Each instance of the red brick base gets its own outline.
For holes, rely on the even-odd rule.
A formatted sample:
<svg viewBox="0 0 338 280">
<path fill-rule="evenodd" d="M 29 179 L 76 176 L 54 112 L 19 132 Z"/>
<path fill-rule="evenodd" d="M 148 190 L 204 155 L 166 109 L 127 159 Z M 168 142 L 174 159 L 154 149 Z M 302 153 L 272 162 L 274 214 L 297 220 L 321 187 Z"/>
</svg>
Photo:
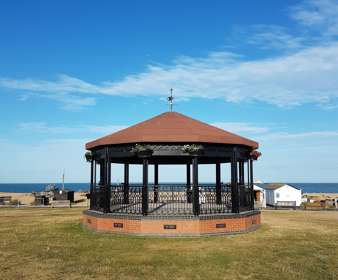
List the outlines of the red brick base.
<svg viewBox="0 0 338 280">
<path fill-rule="evenodd" d="M 155 217 L 121 216 L 116 216 L 109 214 L 103 214 L 91 211 L 84 211 L 83 216 L 83 225 L 88 228 L 96 231 L 103 232 L 122 233 L 138 235 L 174 236 L 189 236 L 212 235 L 233 234 L 251 231 L 257 229 L 261 222 L 261 216 L 259 211 L 254 211 L 238 214 L 233 214 L 218 216 L 214 216 L 186 218 L 173 217 L 163 219 Z"/>
</svg>

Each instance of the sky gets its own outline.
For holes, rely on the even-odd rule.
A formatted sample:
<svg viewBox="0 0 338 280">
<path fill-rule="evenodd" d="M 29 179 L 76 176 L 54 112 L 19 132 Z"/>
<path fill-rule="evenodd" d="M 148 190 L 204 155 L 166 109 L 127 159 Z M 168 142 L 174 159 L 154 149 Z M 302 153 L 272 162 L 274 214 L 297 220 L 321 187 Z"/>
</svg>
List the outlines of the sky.
<svg viewBox="0 0 338 280">
<path fill-rule="evenodd" d="M 59 182 L 64 170 L 67 182 L 89 182 L 89 166 L 84 159 L 85 143 L 169 110 L 166 100 L 170 88 L 174 89 L 174 110 L 205 122 L 258 141 L 263 156 L 255 163 L 255 180 L 266 182 L 338 182 L 338 0 L 278 1 L 259 0 L 255 1 L 188 0 L 157 1 L 153 0 L 137 1 L 35 1 L 0 1 L 0 140 L 1 154 L 0 183 L 39 182 Z M 160 182 L 185 181 L 185 166 L 164 167 L 160 166 Z M 200 181 L 211 182 L 215 180 L 215 166 L 200 166 Z M 122 181 L 122 165 L 112 165 L 112 181 Z M 141 181 L 141 168 L 133 165 L 130 176 L 132 182 Z M 222 180 L 229 180 L 230 167 L 225 164 L 222 168 Z"/>
</svg>

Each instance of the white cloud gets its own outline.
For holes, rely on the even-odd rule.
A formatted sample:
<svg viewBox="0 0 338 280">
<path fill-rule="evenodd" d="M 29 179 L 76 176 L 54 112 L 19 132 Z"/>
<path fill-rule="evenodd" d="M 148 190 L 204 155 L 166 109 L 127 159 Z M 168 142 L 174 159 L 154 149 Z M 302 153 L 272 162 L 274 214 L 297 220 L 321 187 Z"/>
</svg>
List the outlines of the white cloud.
<svg viewBox="0 0 338 280">
<path fill-rule="evenodd" d="M 309 131 L 293 133 L 270 132 L 263 129 L 257 129 L 245 123 L 237 123 L 238 127 L 248 127 L 242 130 L 251 131 L 261 144 L 262 157 L 255 164 L 255 179 L 260 179 L 264 181 L 307 182 L 334 182 L 338 180 L 337 174 L 338 162 L 334 155 L 338 154 L 338 131 Z M 0 139 L 0 144 L 2 148 L 2 156 L 9 159 L 0 170 L 0 182 L 60 182 L 60 176 L 65 168 L 67 182 L 89 182 L 89 166 L 84 159 L 84 144 L 92 139 L 85 138 L 62 138 L 53 140 L 37 141 L 32 144 L 26 143 L 22 144 L 11 141 Z M 160 166 L 160 181 L 165 182 L 185 182 L 185 166 Z M 214 182 L 214 165 L 207 165 L 200 168 L 200 182 Z M 112 182 L 121 182 L 123 177 L 123 167 L 118 164 L 112 164 Z M 131 182 L 142 182 L 142 171 L 139 166 L 133 165 L 131 171 Z M 222 180 L 227 181 L 229 177 L 229 165 L 222 165 Z M 69 130 L 56 128 L 55 133 L 67 132 Z M 149 179 L 153 178 L 151 166 Z M 324 165 L 322 159 L 326 159 Z"/>
<path fill-rule="evenodd" d="M 9 182 L 13 183 L 22 182 L 60 182 L 63 170 L 66 170 L 66 178 L 67 182 L 89 181 L 89 165 L 85 162 L 84 155 L 84 145 L 87 140 L 81 139 L 61 139 L 55 140 L 39 141 L 33 144 L 22 144 L 0 139 L 0 143 L 2 147 L 3 156 L 10 159 L 2 167 L 0 171 L 0 181 L 3 183 Z"/>
<path fill-rule="evenodd" d="M 279 50 L 292 51 L 303 48 L 308 42 L 308 38 L 303 35 L 305 34 L 300 35 L 296 34 L 287 28 L 279 25 L 258 24 L 250 27 L 242 27 L 238 26 L 234 27 L 235 37 L 241 37 L 240 44 L 246 44 L 253 45 L 259 49 L 266 50 Z"/>
<path fill-rule="evenodd" d="M 96 104 L 96 99 L 91 96 L 87 96 L 79 95 L 90 92 L 92 93 L 97 89 L 93 86 L 76 78 L 65 75 L 59 75 L 57 81 L 51 81 L 27 79 L 18 80 L 5 78 L 0 78 L 0 87 L 11 89 L 15 90 L 21 94 L 20 101 L 25 101 L 34 97 L 50 99 L 61 103 L 63 109 L 71 111 L 79 111 L 88 106 L 92 106 Z"/>
<path fill-rule="evenodd" d="M 61 135 L 63 137 L 69 136 L 70 138 L 81 135 L 88 137 L 100 137 L 119 131 L 129 126 L 127 125 L 101 125 L 99 126 L 95 125 L 63 126 L 65 125 L 58 126 L 54 126 L 49 124 L 45 122 L 21 122 L 16 127 L 18 132 L 33 134 L 44 134 L 50 137 L 50 136 L 57 137 Z M 270 128 L 266 126 L 258 126 L 254 124 L 250 123 L 242 122 L 216 122 L 210 124 L 233 133 L 239 134 L 243 136 L 255 136 L 263 134 L 269 132 Z"/>
<path fill-rule="evenodd" d="M 19 131 L 27 132 L 31 133 L 62 134 L 66 134 L 71 135 L 72 138 L 76 134 L 80 134 L 93 135 L 91 134 L 104 135 L 109 134 L 127 127 L 123 125 L 108 125 L 102 126 L 90 125 L 68 126 L 52 126 L 44 122 L 24 122 L 18 124 L 17 127 Z"/>
<path fill-rule="evenodd" d="M 169 66 L 148 66 L 147 70 L 140 74 L 127 76 L 123 80 L 103 83 L 95 85 L 71 77 L 63 76 L 55 81 L 43 81 L 0 79 L 0 86 L 20 90 L 33 91 L 47 91 L 58 97 L 58 90 L 63 89 L 63 98 L 67 98 L 66 93 L 99 94 L 117 96 L 166 96 L 169 88 L 175 85 L 175 93 L 178 98 L 219 98 L 231 102 L 249 102 L 258 101 L 280 106 L 292 106 L 310 103 L 317 103 L 331 106 L 336 103 L 338 92 L 338 42 L 330 44 L 301 50 L 292 54 L 284 55 L 276 58 L 248 61 L 222 52 L 214 53 L 203 59 L 186 58 L 178 60 L 176 64 Z M 86 100 L 80 105 L 90 104 L 92 100 Z"/>
<path fill-rule="evenodd" d="M 30 90 L 36 92 L 53 92 L 60 93 L 83 92 L 83 93 L 92 92 L 93 93 L 98 91 L 100 89 L 95 86 L 89 83 L 83 81 L 74 77 L 72 77 L 63 74 L 58 76 L 58 79 L 55 81 L 37 80 L 31 79 L 27 79 L 17 80 L 5 78 L 0 79 L 0 85 L 4 87 L 20 90 Z"/>
<path fill-rule="evenodd" d="M 338 95 L 338 42 L 334 36 L 338 34 L 338 0 L 310 0 L 289 8 L 293 19 L 310 30 L 318 30 L 317 35 L 307 32 L 291 31 L 285 27 L 273 25 L 254 25 L 246 28 L 252 33 L 248 38 L 247 43 L 252 44 L 259 48 L 287 49 L 288 53 L 262 59 L 249 59 L 242 55 L 234 52 L 222 51 L 211 52 L 204 57 L 198 57 L 180 56 L 167 65 L 159 64 L 148 65 L 143 72 L 132 75 L 126 75 L 122 80 L 106 81 L 96 84 L 66 75 L 59 75 L 56 80 L 49 80 L 0 78 L 0 87 L 14 90 L 24 95 L 22 100 L 35 96 L 45 97 L 62 103 L 64 108 L 70 110 L 79 110 L 87 106 L 95 105 L 97 95 L 118 96 L 128 96 L 163 97 L 167 96 L 169 88 L 174 87 L 176 100 L 186 100 L 190 98 L 215 98 L 222 99 L 228 102 L 262 102 L 283 107 L 287 107 L 311 103 L 316 103 L 327 108 L 336 108 Z M 322 40 L 322 34 L 332 36 Z"/>
<path fill-rule="evenodd" d="M 84 144 L 96 137 L 103 136 L 126 127 L 126 125 L 105 125 L 101 126 L 89 125 L 54 126 L 44 122 L 25 122 L 17 125 L 16 129 L 19 133 L 46 134 L 48 140 L 38 140 L 31 144 L 0 139 L 0 144 L 2 148 L 4 158 L 10 158 L 0 171 L 0 182 L 58 182 L 63 169 L 65 168 L 68 182 L 83 182 L 89 180 L 89 168 L 83 157 L 85 150 Z M 338 162 L 334 155 L 338 153 L 338 130 L 326 131 L 327 130 L 310 131 L 286 132 L 277 131 L 277 124 L 264 124 L 258 125 L 247 122 L 215 122 L 211 124 L 235 133 L 257 140 L 260 144 L 260 151 L 264 154 L 255 164 L 255 179 L 260 179 L 264 181 L 321 181 L 333 182 L 338 180 L 337 174 Z M 184 166 L 173 166 L 169 167 L 161 166 L 160 171 L 160 178 L 162 182 L 184 181 Z M 204 182 L 212 182 L 214 178 L 214 165 L 201 166 L 200 179 Z M 112 165 L 113 182 L 121 182 L 123 177 L 123 169 L 121 165 L 116 164 Z M 131 181 L 140 182 L 142 178 L 141 167 L 133 166 L 131 172 Z M 223 166 L 222 180 L 227 181 L 229 173 L 227 171 L 228 167 Z"/>
<path fill-rule="evenodd" d="M 320 138 L 325 139 L 333 139 L 338 140 L 338 131 L 312 131 L 308 132 L 293 133 L 285 132 L 278 132 L 267 134 L 261 136 L 262 140 L 266 141 L 267 140 L 289 140 L 306 139 L 310 141 L 309 139 L 312 139 L 311 140 Z"/>
<path fill-rule="evenodd" d="M 338 179 L 338 163 L 336 155 L 338 155 L 338 130 L 333 131 L 305 131 L 292 133 L 290 132 L 273 132 L 257 136 L 257 139 L 260 144 L 260 149 L 262 156 L 255 164 L 255 177 L 264 181 L 299 182 L 336 182 Z"/>
<path fill-rule="evenodd" d="M 50 94 L 42 96 L 45 98 L 48 98 L 59 102 L 63 104 L 63 109 L 71 111 L 80 111 L 86 107 L 88 106 L 92 106 L 96 104 L 96 99 L 92 97 L 86 97 L 75 95 L 66 94 L 62 94 L 58 93 L 60 94 Z"/>
<path fill-rule="evenodd" d="M 111 84 L 105 89 L 106 93 L 114 94 L 121 93 L 127 94 L 156 95 L 160 92 L 166 93 L 165 89 L 169 88 L 171 84 L 175 84 L 175 91 L 177 95 L 187 97 L 222 98 L 229 102 L 260 101 L 280 106 L 289 106 L 302 104 L 310 102 L 328 103 L 338 97 L 338 84 L 333 77 L 338 76 L 338 43 L 327 46 L 317 47 L 300 51 L 294 54 L 276 58 L 256 61 L 240 61 L 230 63 L 226 62 L 222 65 L 206 60 L 202 65 L 199 61 L 195 64 L 192 58 L 189 64 L 178 64 L 168 68 L 151 67 L 145 72 L 136 76 L 129 76 L 125 80 Z"/>
<path fill-rule="evenodd" d="M 338 0 L 310 0 L 308 1 L 303 1 L 302 3 L 291 8 L 291 16 L 296 20 L 305 26 L 316 29 L 324 34 L 322 35 L 333 36 L 338 36 L 338 16 L 337 18 L 338 10 Z"/>
<path fill-rule="evenodd" d="M 247 135 L 255 134 L 259 134 L 268 132 L 270 130 L 268 127 L 264 126 L 258 126 L 250 123 L 240 122 L 217 122 L 210 124 L 212 125 L 220 128 L 233 133 L 240 134 L 249 134 Z"/>
</svg>

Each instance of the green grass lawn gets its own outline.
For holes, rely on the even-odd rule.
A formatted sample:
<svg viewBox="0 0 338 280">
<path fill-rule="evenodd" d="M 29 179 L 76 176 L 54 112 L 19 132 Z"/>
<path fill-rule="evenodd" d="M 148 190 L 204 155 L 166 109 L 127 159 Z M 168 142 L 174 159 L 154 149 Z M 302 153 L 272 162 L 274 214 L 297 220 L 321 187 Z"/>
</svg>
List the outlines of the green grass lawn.
<svg viewBox="0 0 338 280">
<path fill-rule="evenodd" d="M 262 213 L 263 225 L 255 232 L 239 235 L 216 237 L 186 238 L 171 238 L 137 237 L 94 233 L 82 228 L 80 221 L 81 209 L 0 209 L 0 279 L 208 279 L 338 279 L 338 212 L 284 211 L 266 211 Z"/>
</svg>

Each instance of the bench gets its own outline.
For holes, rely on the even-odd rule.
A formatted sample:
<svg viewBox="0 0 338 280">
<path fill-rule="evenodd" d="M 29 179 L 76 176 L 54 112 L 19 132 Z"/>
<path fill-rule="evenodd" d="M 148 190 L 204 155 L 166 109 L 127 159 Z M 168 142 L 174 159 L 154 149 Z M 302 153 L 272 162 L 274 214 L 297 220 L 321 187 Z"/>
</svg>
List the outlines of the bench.
<svg viewBox="0 0 338 280">
<path fill-rule="evenodd" d="M 9 204 L 12 198 L 11 196 L 0 196 L 0 205 L 2 205 Z"/>
<path fill-rule="evenodd" d="M 285 208 L 294 208 L 295 210 L 296 206 L 296 201 L 277 201 L 276 205 L 275 203 L 275 208 L 280 208 L 278 207 Z"/>
<path fill-rule="evenodd" d="M 70 200 L 52 200 L 50 203 L 52 208 L 67 208 L 65 207 L 69 208 L 71 207 L 71 203 Z"/>
</svg>

